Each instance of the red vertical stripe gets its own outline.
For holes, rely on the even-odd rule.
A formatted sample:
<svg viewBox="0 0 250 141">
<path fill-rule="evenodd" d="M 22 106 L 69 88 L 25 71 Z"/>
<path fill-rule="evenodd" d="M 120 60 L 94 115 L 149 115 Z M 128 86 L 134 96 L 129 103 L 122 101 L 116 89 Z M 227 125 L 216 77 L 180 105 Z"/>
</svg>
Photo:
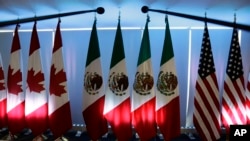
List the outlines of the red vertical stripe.
<svg viewBox="0 0 250 141">
<path fill-rule="evenodd" d="M 23 102 L 19 104 L 14 108 L 10 111 L 8 113 L 8 127 L 9 131 L 13 134 L 16 134 L 20 132 L 26 127 L 26 126 L 24 118 L 25 119 L 24 111 L 25 113 L 24 109 L 25 103 L 23 100 Z"/>
<path fill-rule="evenodd" d="M 60 21 L 58 21 L 55 37 L 53 52 L 52 57 L 52 62 L 50 76 L 50 86 L 49 90 L 50 90 L 49 102 L 49 106 L 53 107 L 53 111 L 48 111 L 52 114 L 49 115 L 49 126 L 53 134 L 54 139 L 55 139 L 61 136 L 69 130 L 72 126 L 71 112 L 69 98 L 68 100 L 67 85 L 67 79 L 66 74 L 64 70 L 63 63 L 63 59 L 62 50 L 62 42 L 60 28 Z M 59 54 L 56 57 L 55 54 Z"/>
<path fill-rule="evenodd" d="M 119 141 L 127 141 L 131 140 L 132 136 L 132 132 L 131 117 L 130 118 L 131 114 L 130 103 L 130 98 L 128 98 L 125 100 L 116 107 L 106 114 L 105 115 L 106 118 L 109 122 L 112 128 L 115 135 Z"/>
<path fill-rule="evenodd" d="M 93 140 L 97 140 L 108 131 L 107 124 L 107 122 L 104 116 L 103 117 L 104 99 L 105 96 L 104 95 L 92 104 L 86 109 L 82 112 L 86 126 L 88 134 Z"/>
<path fill-rule="evenodd" d="M 7 99 L 4 99 L 0 101 L 0 129 L 7 126 L 7 109 L 6 111 L 7 108 L 7 104 L 6 106 L 7 102 Z"/>
<path fill-rule="evenodd" d="M 19 60 L 13 60 L 13 58 L 20 57 L 21 54 L 20 49 L 21 49 L 19 37 L 18 32 L 18 24 L 15 29 L 15 33 L 13 38 L 11 52 L 10 61 L 11 59 L 8 69 L 8 74 L 7 83 L 8 93 L 7 98 L 14 98 L 12 99 L 7 99 L 7 108 L 8 110 L 8 106 L 12 105 L 13 108 L 9 110 L 11 111 L 7 111 L 8 123 L 8 127 L 9 131 L 13 134 L 16 134 L 26 127 L 25 120 L 25 104 L 23 92 L 22 87 L 22 77 L 22 73 L 20 70 L 20 62 L 16 62 L 16 64 L 11 64 L 17 61 L 21 61 Z M 13 55 L 17 55 L 18 56 L 13 56 Z"/>
<path fill-rule="evenodd" d="M 37 109 L 35 111 L 28 115 L 26 117 L 27 124 L 32 131 L 33 135 L 36 136 L 41 134 L 46 131 L 47 128 L 48 130 L 48 115 L 43 113 L 48 113 L 47 110 L 48 112 L 48 107 L 47 103 Z"/>
<path fill-rule="evenodd" d="M 61 136 L 67 131 L 71 129 L 72 125 L 72 123 L 68 121 L 71 121 L 70 107 L 70 103 L 68 102 L 66 103 L 51 114 L 49 118 L 49 125 L 51 130 L 53 134 L 53 136 L 55 139 Z"/>
<path fill-rule="evenodd" d="M 161 133 L 163 134 L 164 138 L 165 141 L 170 141 L 170 140 L 175 138 L 179 136 L 180 134 L 180 112 L 178 111 L 175 112 L 175 109 L 180 109 L 179 100 L 179 96 L 169 102 L 169 103 L 158 110 L 156 112 L 157 116 L 156 117 L 157 124 L 159 127 Z"/>
<path fill-rule="evenodd" d="M 134 124 L 135 129 L 139 136 L 141 140 L 142 141 L 147 141 L 155 137 L 156 135 L 156 128 L 155 113 L 155 97 L 150 100 L 146 102 L 134 111 L 133 110 L 132 121 L 133 126 Z"/>
</svg>

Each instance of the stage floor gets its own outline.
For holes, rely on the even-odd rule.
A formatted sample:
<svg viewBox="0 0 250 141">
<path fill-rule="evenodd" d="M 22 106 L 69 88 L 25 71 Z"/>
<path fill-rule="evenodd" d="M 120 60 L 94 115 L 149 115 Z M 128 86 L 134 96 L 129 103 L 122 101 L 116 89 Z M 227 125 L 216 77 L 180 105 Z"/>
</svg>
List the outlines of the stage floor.
<svg viewBox="0 0 250 141">
<path fill-rule="evenodd" d="M 90 141 L 90 139 L 86 132 L 80 132 L 80 133 L 74 130 L 71 130 L 66 133 L 63 137 L 69 141 Z M 201 141 L 199 138 L 199 136 L 195 134 L 189 135 L 185 134 L 181 134 L 178 138 L 172 140 L 175 141 Z M 27 130 L 23 130 L 25 131 L 23 132 L 18 135 L 16 135 L 14 141 L 32 141 L 34 138 L 35 137 L 31 134 L 33 133 L 27 134 Z M 101 138 L 100 141 L 116 141 L 116 137 L 111 133 L 110 133 Z M 0 132 L 0 141 L 7 141 L 8 134 L 8 130 L 5 130 Z M 53 136 L 50 131 L 48 131 L 43 134 L 45 138 L 45 141 L 54 141 Z M 151 140 L 152 141 L 163 141 L 163 139 L 159 136 L 158 136 Z M 139 139 L 135 134 L 131 140 L 132 141 L 139 141 Z M 226 141 L 226 136 L 222 136 L 222 138 L 218 141 Z M 59 140 L 58 140 L 56 141 L 61 141 Z"/>
</svg>

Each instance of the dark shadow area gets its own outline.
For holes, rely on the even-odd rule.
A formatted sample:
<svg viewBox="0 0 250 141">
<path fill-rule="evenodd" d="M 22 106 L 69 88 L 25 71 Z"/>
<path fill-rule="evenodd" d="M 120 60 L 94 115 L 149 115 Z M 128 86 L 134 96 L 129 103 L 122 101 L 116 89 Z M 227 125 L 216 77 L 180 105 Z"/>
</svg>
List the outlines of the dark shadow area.
<svg viewBox="0 0 250 141">
<path fill-rule="evenodd" d="M 83 132 L 79 135 L 81 136 L 75 136 L 77 135 L 77 131 L 73 130 L 71 130 L 66 133 L 65 133 L 63 137 L 70 141 L 89 141 L 91 140 L 88 135 L 87 132 Z M 181 134 L 180 136 L 172 140 L 173 141 L 201 141 L 201 140 L 197 134 L 191 134 L 189 135 L 185 134 Z M 24 130 L 23 132 L 15 136 L 14 141 L 32 141 L 34 138 L 35 137 L 31 134 L 33 133 L 27 134 L 27 130 Z M 105 136 L 104 136 L 99 140 L 104 141 L 115 141 L 116 139 L 115 135 L 111 133 L 110 133 Z M 54 141 L 53 136 L 49 130 L 45 132 L 44 132 L 43 136 L 45 141 Z M 9 133 L 7 129 L 5 130 L 0 131 L 0 140 L 2 141 L 7 140 L 8 136 Z M 164 141 L 162 137 L 160 136 L 156 136 L 155 138 L 151 139 L 151 141 Z M 133 134 L 133 138 L 129 141 L 139 141 L 139 138 L 134 135 Z M 226 141 L 226 135 L 222 135 L 221 139 L 217 140 L 220 141 Z"/>
</svg>

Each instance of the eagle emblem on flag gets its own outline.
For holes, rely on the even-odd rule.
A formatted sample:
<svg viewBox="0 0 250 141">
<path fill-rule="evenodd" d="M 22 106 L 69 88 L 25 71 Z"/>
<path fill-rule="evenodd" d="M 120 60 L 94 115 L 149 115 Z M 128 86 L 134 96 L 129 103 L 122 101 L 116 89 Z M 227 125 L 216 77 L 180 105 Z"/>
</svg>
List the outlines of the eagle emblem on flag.
<svg viewBox="0 0 250 141">
<path fill-rule="evenodd" d="M 178 84 L 178 81 L 176 76 L 171 72 L 166 72 L 160 71 L 159 76 L 158 74 L 157 88 L 160 92 L 160 93 L 164 95 L 169 96 L 174 94 L 174 90 L 175 90 Z"/>
<path fill-rule="evenodd" d="M 94 95 L 99 93 L 99 89 L 100 89 L 103 83 L 102 76 L 98 74 L 96 73 L 98 72 L 86 72 L 85 76 L 84 77 L 84 86 L 85 90 L 89 93 L 87 94 Z"/>
<path fill-rule="evenodd" d="M 153 78 L 148 72 L 144 73 L 137 72 L 135 76 L 135 81 L 133 87 L 133 88 L 136 92 L 137 93 L 141 95 L 146 95 L 150 94 L 151 89 L 153 88 L 154 82 Z"/>
<path fill-rule="evenodd" d="M 127 93 L 125 92 L 127 89 L 129 84 L 128 80 L 128 76 L 122 72 L 120 73 L 119 73 L 114 72 L 110 74 L 109 79 L 109 88 L 115 95 L 120 96 L 124 95 Z"/>
</svg>

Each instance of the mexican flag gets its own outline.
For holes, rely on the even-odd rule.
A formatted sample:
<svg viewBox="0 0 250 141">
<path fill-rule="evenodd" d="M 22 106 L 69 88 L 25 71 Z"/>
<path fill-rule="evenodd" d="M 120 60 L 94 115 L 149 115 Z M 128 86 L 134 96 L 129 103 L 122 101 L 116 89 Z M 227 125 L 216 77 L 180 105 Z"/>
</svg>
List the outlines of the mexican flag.
<svg viewBox="0 0 250 141">
<path fill-rule="evenodd" d="M 108 130 L 107 126 L 107 122 L 103 114 L 104 104 L 104 98 L 105 96 L 104 91 L 104 87 L 102 73 L 100 56 L 99 45 L 96 26 L 96 21 L 95 19 L 92 29 L 90 40 L 87 57 L 84 79 L 83 103 L 83 112 L 82 112 L 88 134 L 92 140 L 97 140 L 101 138 Z"/>
<path fill-rule="evenodd" d="M 162 133 L 165 140 L 168 141 L 180 135 L 180 110 L 179 93 L 179 89 L 175 64 L 174 54 L 173 50 L 172 43 L 169 26 L 167 17 L 166 19 L 166 23 L 165 36 L 162 54 L 160 70 L 158 76 L 156 94 L 156 121 L 161 133 Z"/>
<path fill-rule="evenodd" d="M 151 62 L 150 43 L 149 39 L 148 26 L 149 19 L 148 17 L 145 27 L 142 39 L 139 56 L 137 66 L 137 71 L 135 75 L 135 78 L 133 86 L 132 97 L 132 123 L 141 140 L 143 141 L 147 141 L 155 137 L 156 135 L 155 109 L 155 94 L 154 81 L 152 67 Z"/>
<path fill-rule="evenodd" d="M 132 138 L 131 117 L 130 92 L 129 94 L 129 84 L 126 66 L 124 49 L 121 29 L 120 24 L 120 20 L 119 20 L 116 33 L 115 39 L 112 56 L 109 75 L 108 85 L 106 90 L 105 99 L 105 103 L 104 114 L 109 123 L 110 123 L 112 130 L 119 141 L 127 141 L 131 139 Z"/>
</svg>

